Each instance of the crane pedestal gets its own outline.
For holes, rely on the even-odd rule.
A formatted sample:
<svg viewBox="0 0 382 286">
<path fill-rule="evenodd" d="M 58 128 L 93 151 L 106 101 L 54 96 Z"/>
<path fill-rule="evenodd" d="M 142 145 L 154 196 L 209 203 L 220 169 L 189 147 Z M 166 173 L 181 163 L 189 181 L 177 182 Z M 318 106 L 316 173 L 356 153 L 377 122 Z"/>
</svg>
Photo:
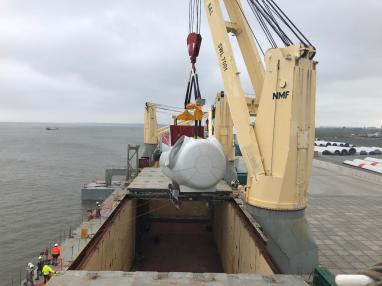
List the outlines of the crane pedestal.
<svg viewBox="0 0 382 286">
<path fill-rule="evenodd" d="M 151 144 L 145 143 L 144 145 L 143 152 L 142 156 L 147 157 L 149 157 L 151 159 L 154 153 L 155 149 L 157 149 L 158 144 Z"/>
<path fill-rule="evenodd" d="M 225 181 L 227 182 L 231 182 L 233 180 L 237 179 L 237 173 L 235 167 L 235 161 L 231 161 L 227 160 L 226 171 L 224 178 Z"/>
<path fill-rule="evenodd" d="M 318 265 L 318 248 L 310 231 L 305 215 L 305 210 L 287 211 L 279 211 L 264 209 L 248 205 L 247 204 L 246 208 L 261 226 L 268 238 L 267 248 L 271 255 L 275 260 L 283 273 L 288 274 L 310 274 Z"/>
</svg>

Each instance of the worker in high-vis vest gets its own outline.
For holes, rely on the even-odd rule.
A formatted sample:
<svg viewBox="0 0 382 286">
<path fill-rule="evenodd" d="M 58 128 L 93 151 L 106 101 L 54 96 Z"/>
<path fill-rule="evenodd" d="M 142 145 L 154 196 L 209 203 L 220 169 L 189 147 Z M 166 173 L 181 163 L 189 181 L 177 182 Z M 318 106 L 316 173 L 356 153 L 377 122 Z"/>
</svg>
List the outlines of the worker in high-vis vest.
<svg viewBox="0 0 382 286">
<path fill-rule="evenodd" d="M 42 269 L 42 273 L 44 278 L 44 283 L 46 283 L 50 280 L 51 276 L 51 274 L 57 273 L 47 264 L 45 264 Z"/>
<path fill-rule="evenodd" d="M 51 250 L 52 260 L 52 265 L 57 266 L 57 262 L 58 258 L 60 255 L 60 248 L 57 243 L 55 243 Z"/>
</svg>

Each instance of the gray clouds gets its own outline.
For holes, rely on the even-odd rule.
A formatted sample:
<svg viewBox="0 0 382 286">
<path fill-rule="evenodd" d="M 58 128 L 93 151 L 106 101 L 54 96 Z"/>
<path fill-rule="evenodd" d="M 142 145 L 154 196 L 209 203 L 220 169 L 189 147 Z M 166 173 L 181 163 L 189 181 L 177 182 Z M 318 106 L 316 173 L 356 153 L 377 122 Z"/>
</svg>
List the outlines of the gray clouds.
<svg viewBox="0 0 382 286">
<path fill-rule="evenodd" d="M 188 0 L 148 1 L 108 1 L 92 0 L 70 1 L 32 0 L 2 0 L 0 6 L 0 121 L 121 122 L 143 122 L 143 102 L 150 101 L 181 106 L 183 99 L 190 65 L 187 55 L 185 40 L 188 30 Z M 382 125 L 382 116 L 380 110 L 382 103 L 378 84 L 382 78 L 382 57 L 379 53 L 379 48 L 382 43 L 381 34 L 377 29 L 382 26 L 382 3 L 376 0 L 360 1 L 327 1 L 278 0 L 280 5 L 317 47 L 318 72 L 317 111 L 317 125 Z M 213 49 L 210 32 L 204 17 L 202 25 L 203 44 L 198 62 L 202 93 L 211 104 L 215 95 L 223 87 Z M 251 93 L 247 77 L 243 76 L 245 90 Z M 244 66 L 239 61 L 239 69 Z"/>
</svg>

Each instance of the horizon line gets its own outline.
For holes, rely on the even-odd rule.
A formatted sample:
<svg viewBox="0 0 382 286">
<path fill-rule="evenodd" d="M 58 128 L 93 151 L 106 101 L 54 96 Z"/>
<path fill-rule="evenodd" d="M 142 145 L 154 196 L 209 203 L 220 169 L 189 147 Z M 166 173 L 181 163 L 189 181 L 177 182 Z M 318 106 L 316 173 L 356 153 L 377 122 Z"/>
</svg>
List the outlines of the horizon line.
<svg viewBox="0 0 382 286">
<path fill-rule="evenodd" d="M 61 124 L 71 124 L 76 125 L 74 124 L 95 125 L 142 125 L 145 123 L 141 122 L 136 122 L 132 123 L 126 122 L 89 122 L 85 121 L 81 122 L 82 121 L 76 122 L 60 122 L 38 121 L 0 121 L 0 124 Z M 382 126 L 356 126 L 336 125 L 324 125 L 320 126 L 315 126 L 315 128 L 371 128 L 382 129 Z M 158 123 L 158 125 L 167 125 L 169 124 L 163 123 Z"/>
</svg>

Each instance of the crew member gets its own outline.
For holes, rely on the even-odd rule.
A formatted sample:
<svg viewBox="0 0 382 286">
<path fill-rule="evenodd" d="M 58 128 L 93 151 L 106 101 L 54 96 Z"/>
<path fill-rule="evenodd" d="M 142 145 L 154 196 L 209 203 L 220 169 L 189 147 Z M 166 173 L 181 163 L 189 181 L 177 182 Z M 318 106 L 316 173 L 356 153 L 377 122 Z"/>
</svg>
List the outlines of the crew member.
<svg viewBox="0 0 382 286">
<path fill-rule="evenodd" d="M 60 248 L 56 242 L 51 250 L 52 258 L 52 265 L 57 266 L 57 260 L 60 255 Z"/>
<path fill-rule="evenodd" d="M 101 204 L 97 202 L 96 205 L 96 218 L 100 218 L 101 216 Z"/>
<path fill-rule="evenodd" d="M 51 274 L 57 273 L 47 264 L 45 264 L 42 269 L 42 273 L 44 278 L 44 283 L 46 283 L 50 280 L 51 276 Z"/>
<path fill-rule="evenodd" d="M 44 264 L 44 260 L 42 255 L 41 254 L 38 258 L 37 267 L 36 276 L 36 280 L 39 280 L 40 276 L 42 276 L 42 269 Z"/>
<path fill-rule="evenodd" d="M 49 260 L 49 252 L 48 248 L 45 248 L 45 250 L 42 255 L 44 259 L 43 258 L 44 262 L 48 262 Z"/>
<path fill-rule="evenodd" d="M 34 280 L 33 282 L 34 276 L 34 265 L 30 262 L 29 261 L 26 271 L 26 278 L 24 284 L 24 285 L 29 286 L 34 286 Z"/>
</svg>

